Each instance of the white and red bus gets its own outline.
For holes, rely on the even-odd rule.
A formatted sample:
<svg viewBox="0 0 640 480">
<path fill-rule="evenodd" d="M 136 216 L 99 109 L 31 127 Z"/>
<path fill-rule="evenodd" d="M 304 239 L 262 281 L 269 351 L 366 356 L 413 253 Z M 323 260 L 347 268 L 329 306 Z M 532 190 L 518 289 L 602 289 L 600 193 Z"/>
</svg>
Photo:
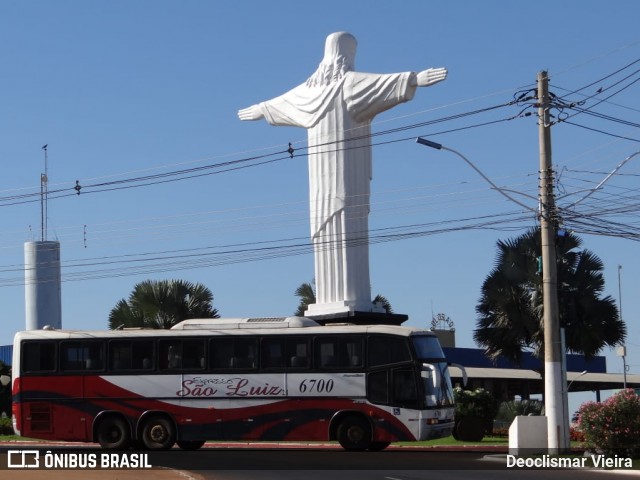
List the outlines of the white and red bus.
<svg viewBox="0 0 640 480">
<path fill-rule="evenodd" d="M 24 436 L 52 440 L 95 442 L 108 449 L 146 448 L 152 450 L 169 449 L 176 443 L 184 449 L 198 449 L 206 440 L 311 441 L 337 440 L 347 450 L 381 450 L 393 442 L 421 440 L 451 435 L 454 423 L 453 394 L 445 357 L 436 336 L 429 331 L 397 326 L 364 326 L 344 325 L 322 326 L 304 317 L 186 320 L 169 330 L 122 330 L 100 331 L 36 330 L 18 332 L 15 336 L 12 367 L 13 422 L 15 431 Z"/>
</svg>

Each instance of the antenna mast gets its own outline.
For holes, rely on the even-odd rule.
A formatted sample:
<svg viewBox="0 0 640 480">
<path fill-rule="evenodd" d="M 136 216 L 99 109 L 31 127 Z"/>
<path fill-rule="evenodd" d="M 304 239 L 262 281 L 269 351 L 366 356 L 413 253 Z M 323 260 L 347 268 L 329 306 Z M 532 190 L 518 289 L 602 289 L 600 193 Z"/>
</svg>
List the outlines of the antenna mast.
<svg viewBox="0 0 640 480">
<path fill-rule="evenodd" d="M 44 151 L 44 163 L 45 167 L 44 172 L 41 176 L 41 240 L 46 242 L 47 236 L 47 230 L 48 208 L 48 153 L 47 151 L 48 143 L 41 147 Z"/>
</svg>

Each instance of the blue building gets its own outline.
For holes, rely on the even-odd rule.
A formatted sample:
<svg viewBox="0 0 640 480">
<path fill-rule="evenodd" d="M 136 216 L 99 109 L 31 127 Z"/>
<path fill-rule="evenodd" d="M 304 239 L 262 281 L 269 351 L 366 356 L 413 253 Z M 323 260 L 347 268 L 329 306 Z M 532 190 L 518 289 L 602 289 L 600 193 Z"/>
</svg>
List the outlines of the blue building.
<svg viewBox="0 0 640 480">
<path fill-rule="evenodd" d="M 13 346 L 11 345 L 8 345 L 4 346 L 0 346 L 0 362 L 2 362 L 6 365 L 11 365 L 12 363 L 12 358 Z"/>
</svg>

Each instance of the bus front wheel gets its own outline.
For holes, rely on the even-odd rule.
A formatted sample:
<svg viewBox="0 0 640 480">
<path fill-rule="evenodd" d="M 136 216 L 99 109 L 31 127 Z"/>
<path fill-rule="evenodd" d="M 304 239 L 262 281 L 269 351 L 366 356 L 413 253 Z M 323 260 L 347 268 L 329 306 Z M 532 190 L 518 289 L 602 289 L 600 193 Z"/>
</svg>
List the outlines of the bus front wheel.
<svg viewBox="0 0 640 480">
<path fill-rule="evenodd" d="M 365 418 L 356 416 L 351 416 L 344 419 L 340 424 L 337 430 L 337 438 L 340 444 L 345 450 L 352 451 L 360 451 L 367 450 L 371 444 L 371 427 L 369 423 Z"/>
<path fill-rule="evenodd" d="M 165 450 L 169 449 L 175 444 L 176 434 L 175 428 L 171 420 L 165 417 L 159 416 L 154 416 L 145 421 L 142 433 L 142 441 L 145 447 L 150 450 Z"/>
<path fill-rule="evenodd" d="M 131 442 L 131 436 L 128 423 L 123 418 L 114 416 L 110 416 L 101 421 L 97 429 L 97 439 L 102 448 L 113 450 L 124 450 L 128 449 Z"/>
</svg>

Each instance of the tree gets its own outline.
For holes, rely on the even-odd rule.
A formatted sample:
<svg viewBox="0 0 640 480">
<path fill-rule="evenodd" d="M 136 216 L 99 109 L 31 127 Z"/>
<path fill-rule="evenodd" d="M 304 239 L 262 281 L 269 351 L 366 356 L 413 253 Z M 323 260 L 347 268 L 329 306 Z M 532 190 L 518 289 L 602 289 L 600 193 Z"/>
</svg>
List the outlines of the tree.
<svg viewBox="0 0 640 480">
<path fill-rule="evenodd" d="M 0 415 L 3 413 L 10 417 L 11 415 L 11 406 L 12 400 L 11 396 L 12 392 L 12 384 L 10 381 L 8 385 L 4 386 L 0 384 Z M 9 366 L 0 361 L 0 375 L 7 376 L 11 377 L 11 370 Z"/>
<path fill-rule="evenodd" d="M 313 283 L 303 283 L 295 290 L 295 295 L 300 298 L 299 304 L 294 315 L 299 316 L 304 316 L 305 312 L 310 304 L 314 304 L 316 301 L 315 292 Z M 381 303 L 386 312 L 390 314 L 393 313 L 392 307 L 387 298 L 379 294 L 373 299 L 372 304 Z"/>
<path fill-rule="evenodd" d="M 312 283 L 303 283 L 295 290 L 295 295 L 300 298 L 299 304 L 294 316 L 304 316 L 304 314 L 310 304 L 314 304 L 316 300 L 315 295 L 315 291 Z"/>
<path fill-rule="evenodd" d="M 161 329 L 168 329 L 183 320 L 193 318 L 219 318 L 218 310 L 212 307 L 213 293 L 205 286 L 181 280 L 166 280 L 156 281 L 148 280 L 137 284 L 130 295 L 128 300 L 121 299 L 111 311 L 109 317 L 109 329 L 115 329 L 125 327 L 137 327 Z"/>
<path fill-rule="evenodd" d="M 387 314 L 392 314 L 393 312 L 392 306 L 386 297 L 380 294 L 377 294 L 372 303 L 375 304 L 380 303 L 381 305 L 384 309 Z"/>
<path fill-rule="evenodd" d="M 474 337 L 475 342 L 484 348 L 490 358 L 505 357 L 516 364 L 520 363 L 523 351 L 530 350 L 539 358 L 543 358 L 544 340 L 543 324 L 542 279 L 538 264 L 541 253 L 540 229 L 532 229 L 515 239 L 497 242 L 498 251 L 496 265 L 482 285 L 480 301 L 476 307 L 478 315 Z M 560 326 L 565 329 L 565 339 L 567 351 L 582 354 L 589 359 L 598 354 L 603 347 L 621 344 L 626 336 L 626 326 L 619 316 L 615 301 L 609 296 L 601 297 L 604 287 L 603 262 L 589 250 L 579 250 L 583 242 L 576 236 L 570 233 L 558 238 L 556 249 L 558 280 L 558 294 Z"/>
</svg>

